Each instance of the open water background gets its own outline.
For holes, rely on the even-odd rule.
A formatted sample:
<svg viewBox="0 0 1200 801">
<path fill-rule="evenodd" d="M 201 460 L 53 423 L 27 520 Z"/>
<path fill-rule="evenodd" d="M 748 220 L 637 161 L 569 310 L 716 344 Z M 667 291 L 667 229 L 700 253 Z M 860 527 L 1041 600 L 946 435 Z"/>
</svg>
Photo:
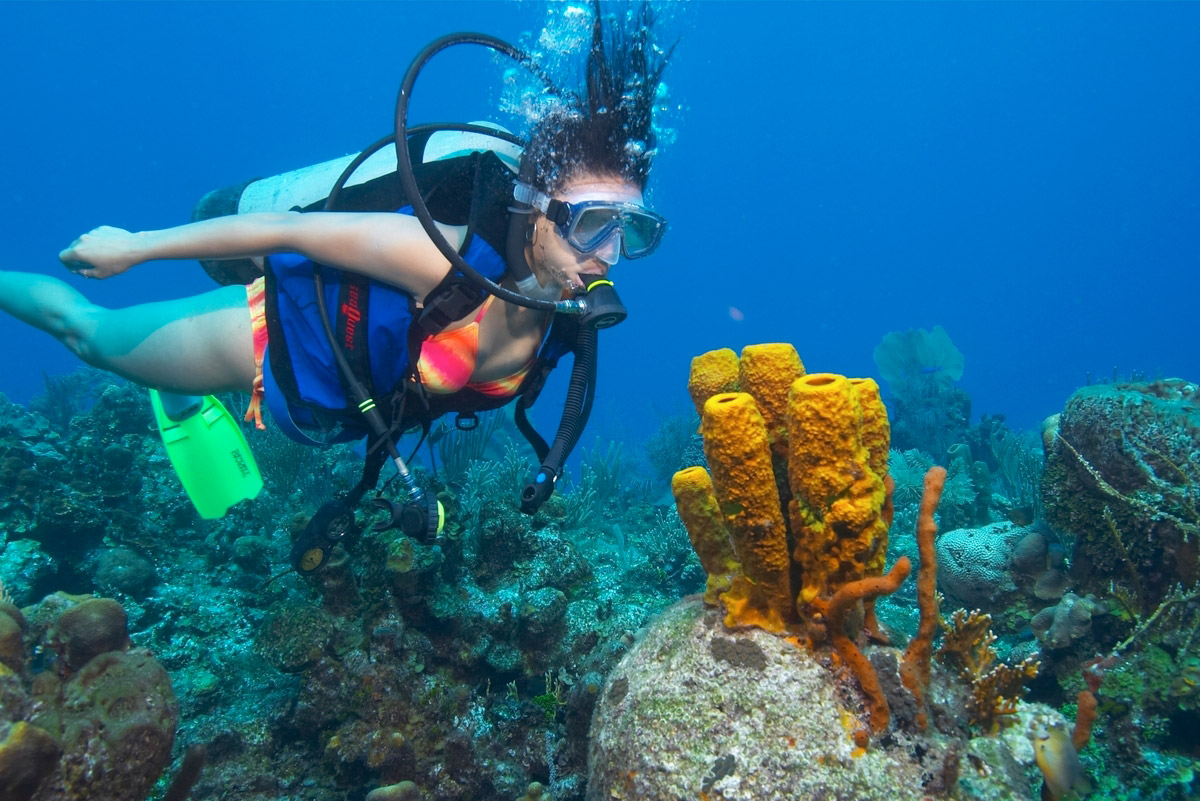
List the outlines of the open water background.
<svg viewBox="0 0 1200 801">
<path fill-rule="evenodd" d="M 810 370 L 876 376 L 871 351 L 887 331 L 943 324 L 967 360 L 961 384 L 973 397 L 975 413 L 1005 413 L 1013 426 L 1033 427 L 1086 381 L 1133 373 L 1200 379 L 1196 334 L 1200 259 L 1200 5 L 1192 3 L 812 3 L 703 1 L 672 7 L 666 38 L 683 37 L 667 75 L 678 139 L 664 148 L 652 178 L 651 202 L 671 221 L 669 236 L 655 257 L 613 270 L 631 318 L 602 337 L 602 381 L 592 434 L 639 440 L 667 413 L 685 410 L 688 360 L 705 349 L 767 341 L 793 341 Z M 5 267 L 63 274 L 55 255 L 77 235 L 101 223 L 146 230 L 186 222 L 194 202 L 209 189 L 302 166 L 359 149 L 391 129 L 396 89 L 411 58 L 429 39 L 454 30 L 480 30 L 513 41 L 542 26 L 546 5 L 526 2 L 396 3 L 0 3 L 0 169 Z M 417 86 L 412 120 L 496 118 L 501 68 L 479 53 L 440 56 Z M 25 402 L 42 388 L 42 372 L 68 372 L 78 362 L 48 337 L 0 317 L 0 391 Z M 120 305 L 205 291 L 213 285 L 196 263 L 156 263 L 106 282 L 75 281 L 101 304 Z M 543 420 L 556 420 L 554 389 L 541 402 Z"/>
</svg>

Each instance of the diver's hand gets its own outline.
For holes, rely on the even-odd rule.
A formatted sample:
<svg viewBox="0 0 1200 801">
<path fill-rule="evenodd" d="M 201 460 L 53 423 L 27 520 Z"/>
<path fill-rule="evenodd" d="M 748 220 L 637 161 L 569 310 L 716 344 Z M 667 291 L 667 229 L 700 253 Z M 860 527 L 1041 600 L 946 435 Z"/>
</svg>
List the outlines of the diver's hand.
<svg viewBox="0 0 1200 801">
<path fill-rule="evenodd" d="M 85 277 L 102 279 L 123 273 L 143 260 L 138 256 L 138 235 L 123 229 L 109 226 L 102 226 L 82 235 L 59 254 L 60 261 L 70 270 Z"/>
</svg>

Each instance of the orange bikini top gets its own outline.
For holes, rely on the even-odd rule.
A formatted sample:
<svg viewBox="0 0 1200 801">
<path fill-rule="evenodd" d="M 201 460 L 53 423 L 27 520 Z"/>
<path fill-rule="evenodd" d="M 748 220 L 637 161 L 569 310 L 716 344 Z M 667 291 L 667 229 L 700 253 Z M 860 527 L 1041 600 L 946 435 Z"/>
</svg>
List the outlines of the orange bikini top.
<svg viewBox="0 0 1200 801">
<path fill-rule="evenodd" d="M 477 360 L 480 323 L 496 297 L 489 295 L 471 322 L 459 328 L 436 333 L 423 340 L 417 366 L 420 381 L 427 390 L 435 394 L 451 394 L 465 388 L 490 396 L 506 396 L 514 394 L 531 368 L 535 360 L 531 359 L 525 366 L 511 375 L 497 380 L 482 382 L 471 382 L 470 378 L 475 369 Z"/>
</svg>

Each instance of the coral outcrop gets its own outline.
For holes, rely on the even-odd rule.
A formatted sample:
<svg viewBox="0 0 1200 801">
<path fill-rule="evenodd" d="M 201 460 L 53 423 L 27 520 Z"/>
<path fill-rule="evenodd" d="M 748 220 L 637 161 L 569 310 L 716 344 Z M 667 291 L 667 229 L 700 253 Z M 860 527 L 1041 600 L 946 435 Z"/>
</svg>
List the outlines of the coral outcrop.
<svg viewBox="0 0 1200 801">
<path fill-rule="evenodd" d="M 147 650 L 129 647 L 124 610 L 113 600 L 57 594 L 20 613 L 10 605 L 0 605 L 0 618 L 11 621 L 25 634 L 33 649 L 18 651 L 10 646 L 0 672 L 0 796 L 7 801 L 113 801 L 144 798 L 169 762 L 178 719 L 178 707 L 167 673 Z M 36 670 L 26 655 L 35 651 L 58 655 L 57 663 Z"/>
<path fill-rule="evenodd" d="M 884 570 L 892 514 L 891 483 L 887 476 L 889 441 L 887 416 L 874 381 L 824 373 L 806 374 L 793 346 L 769 343 L 744 348 L 738 370 L 738 392 L 716 392 L 703 401 L 702 431 L 709 472 L 695 467 L 678 473 L 673 484 L 679 511 L 709 577 L 705 600 L 723 605 L 727 627 L 754 626 L 779 634 L 789 633 L 813 643 L 830 642 L 867 695 L 867 727 L 877 735 L 888 727 L 888 703 L 873 666 L 855 643 L 862 627 L 879 636 L 873 605 L 876 597 L 894 592 L 910 571 L 909 559 L 903 557 L 886 576 Z M 726 351 L 714 351 L 695 358 L 688 390 L 698 405 L 706 392 L 731 385 L 733 368 Z M 933 516 L 946 471 L 938 469 L 936 485 L 927 485 L 927 555 L 932 558 Z M 922 610 L 930 640 L 936 616 L 930 577 Z M 920 653 L 926 666 L 909 675 L 928 675 L 929 648 Z"/>
<path fill-rule="evenodd" d="M 1112 582 L 1131 596 L 1139 612 L 1150 612 L 1175 585 L 1193 586 L 1200 577 L 1200 511 L 1196 504 L 1200 467 L 1194 455 L 1200 444 L 1200 388 L 1194 383 L 1172 378 L 1158 381 L 1088 386 L 1073 393 L 1056 423 L 1047 426 L 1043 436 L 1049 445 L 1042 485 L 1043 498 L 1048 522 L 1073 536 L 1072 575 L 1078 579 L 1080 591 L 1102 595 Z"/>
<path fill-rule="evenodd" d="M 1107 606 L 1090 594 L 1082 598 L 1073 593 L 1066 593 L 1056 605 L 1044 608 L 1031 619 L 1030 626 L 1037 639 L 1049 649 L 1059 649 L 1068 648 L 1076 642 L 1085 638 L 1091 630 L 1093 618 L 1107 614 Z"/>
<path fill-rule="evenodd" d="M 935 734 L 915 742 L 898 733 L 896 748 L 862 748 L 854 738 L 859 724 L 847 711 L 828 669 L 808 650 L 754 627 L 730 633 L 717 610 L 696 599 L 681 601 L 660 615 L 613 671 L 597 703 L 591 731 L 587 800 L 703 798 L 731 801 L 811 801 L 836 798 L 889 801 L 916 801 L 936 795 L 958 799 L 1034 799 L 1035 793 L 1028 776 L 1036 758 L 1025 728 L 1036 711 L 1066 726 L 1062 716 L 1046 707 L 1023 704 L 1012 725 L 999 735 L 959 740 Z"/>
<path fill-rule="evenodd" d="M 1032 530 L 1007 522 L 997 522 L 974 528 L 961 528 L 944 532 L 936 542 L 939 570 L 939 584 L 942 590 L 954 600 L 969 606 L 988 606 L 1017 590 L 1012 573 L 1015 558 L 1019 558 L 1018 544 L 1030 534 Z M 1039 550 L 1028 542 L 1026 550 L 1036 550 L 1036 555 L 1024 557 L 1032 561 L 1045 561 L 1044 539 Z"/>
</svg>

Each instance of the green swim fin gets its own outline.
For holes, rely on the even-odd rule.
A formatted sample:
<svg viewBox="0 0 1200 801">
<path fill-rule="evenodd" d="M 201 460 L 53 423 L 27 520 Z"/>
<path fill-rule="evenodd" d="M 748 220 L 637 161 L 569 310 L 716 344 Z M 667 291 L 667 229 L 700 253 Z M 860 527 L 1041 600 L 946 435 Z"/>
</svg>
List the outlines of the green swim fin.
<svg viewBox="0 0 1200 801">
<path fill-rule="evenodd" d="M 202 518 L 215 519 L 223 517 L 231 506 L 239 501 L 256 497 L 264 485 L 262 477 L 238 422 L 214 396 L 183 396 L 150 389 L 154 415 L 170 460 L 185 490 Z"/>
</svg>

